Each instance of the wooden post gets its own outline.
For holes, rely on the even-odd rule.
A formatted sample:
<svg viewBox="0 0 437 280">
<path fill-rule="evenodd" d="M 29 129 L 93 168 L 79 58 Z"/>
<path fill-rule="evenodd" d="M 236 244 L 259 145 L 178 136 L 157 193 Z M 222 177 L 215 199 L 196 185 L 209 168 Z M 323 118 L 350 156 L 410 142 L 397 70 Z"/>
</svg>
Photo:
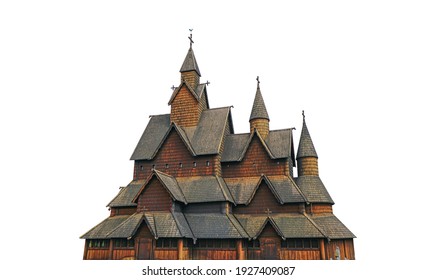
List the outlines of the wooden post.
<svg viewBox="0 0 437 280">
<path fill-rule="evenodd" d="M 237 258 L 237 260 L 243 260 L 247 259 L 245 257 L 245 253 L 243 249 L 243 241 L 242 239 L 238 239 L 236 242 Z"/>
<path fill-rule="evenodd" d="M 113 259 L 113 239 L 110 239 L 109 242 L 109 254 L 108 259 L 111 260 Z"/>
<path fill-rule="evenodd" d="M 319 243 L 321 258 L 321 260 L 325 260 L 326 259 L 325 252 L 325 244 L 324 239 L 320 239 Z"/>
<path fill-rule="evenodd" d="M 85 247 L 83 256 L 83 260 L 87 260 L 87 256 L 88 248 L 89 240 L 87 239 L 85 239 Z"/>
<path fill-rule="evenodd" d="M 183 256 L 183 239 L 178 239 L 177 248 L 178 256 L 178 260 L 182 260 L 184 259 Z"/>
</svg>

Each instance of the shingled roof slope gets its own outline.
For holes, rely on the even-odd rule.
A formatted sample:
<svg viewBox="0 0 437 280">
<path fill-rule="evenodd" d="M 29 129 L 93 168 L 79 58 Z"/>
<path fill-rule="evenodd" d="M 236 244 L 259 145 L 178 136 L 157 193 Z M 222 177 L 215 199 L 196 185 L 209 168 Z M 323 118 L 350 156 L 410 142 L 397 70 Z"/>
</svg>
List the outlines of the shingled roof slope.
<svg viewBox="0 0 437 280">
<path fill-rule="evenodd" d="M 286 158 L 292 156 L 292 147 L 293 143 L 292 136 L 292 129 L 274 130 L 270 131 L 265 140 L 266 143 L 275 158 Z"/>
<path fill-rule="evenodd" d="M 128 215 L 121 215 L 117 216 L 109 217 L 104 220 L 98 224 L 86 233 L 79 238 L 86 239 L 103 239 L 108 238 L 109 234 L 117 227 L 125 221 L 131 216 Z"/>
<path fill-rule="evenodd" d="M 321 180 L 319 176 L 315 176 L 305 175 L 306 176 L 301 176 L 294 178 L 295 181 L 299 188 L 303 193 L 307 200 L 312 203 L 326 203 L 335 204 L 328 192 L 326 188 Z"/>
<path fill-rule="evenodd" d="M 266 176 L 269 182 L 283 203 L 293 203 L 304 202 L 306 201 L 304 197 L 293 180 L 289 176 L 281 175 L 277 175 L 275 176 Z"/>
<path fill-rule="evenodd" d="M 273 215 L 272 218 L 276 224 L 283 234 L 285 238 L 321 238 L 325 237 L 313 224 L 305 215 L 299 214 L 293 214 L 281 214 Z"/>
<path fill-rule="evenodd" d="M 191 229 L 193 233 L 196 238 L 216 238 L 220 239 L 231 238 L 248 238 L 248 236 L 244 230 L 235 219 L 229 218 L 227 214 L 203 213 L 185 213 L 185 216 Z"/>
<path fill-rule="evenodd" d="M 122 188 L 117 195 L 107 206 L 108 207 L 121 207 L 132 206 L 136 206 L 137 204 L 133 202 L 134 197 L 135 197 L 141 188 L 146 182 L 145 178 L 144 180 L 134 180 L 129 183 L 128 186 Z"/>
<path fill-rule="evenodd" d="M 223 178 L 230 192 L 235 200 L 235 204 L 248 204 L 251 197 L 254 191 L 257 187 L 260 177 L 259 176 L 255 177 L 247 177 L 227 178 Z"/>
<path fill-rule="evenodd" d="M 131 157 L 131 160 L 139 160 L 144 159 L 149 160 L 153 158 L 157 150 L 160 146 L 168 132 L 171 126 L 170 118 L 170 114 L 163 115 L 151 116 L 150 120 L 139 141 Z"/>
<path fill-rule="evenodd" d="M 206 110 L 203 111 L 200 117 L 199 122 L 193 135 L 191 141 L 193 147 L 195 151 L 196 155 L 218 154 L 220 149 L 221 144 L 224 140 L 225 134 L 225 129 L 228 122 L 228 117 L 230 113 L 230 107 L 225 107 L 223 108 L 218 108 Z"/>
<path fill-rule="evenodd" d="M 356 236 L 338 219 L 335 215 L 330 213 L 325 214 L 318 214 L 310 216 L 310 220 L 311 219 L 327 234 L 330 239 L 356 238 Z"/>
<path fill-rule="evenodd" d="M 212 176 L 193 176 L 191 177 L 180 177 L 176 178 L 177 182 L 183 193 L 188 203 L 213 202 L 227 201 L 235 203 L 234 202 L 233 198 L 230 194 L 229 190 L 223 190 L 228 187 L 220 183 L 218 177 Z"/>
</svg>

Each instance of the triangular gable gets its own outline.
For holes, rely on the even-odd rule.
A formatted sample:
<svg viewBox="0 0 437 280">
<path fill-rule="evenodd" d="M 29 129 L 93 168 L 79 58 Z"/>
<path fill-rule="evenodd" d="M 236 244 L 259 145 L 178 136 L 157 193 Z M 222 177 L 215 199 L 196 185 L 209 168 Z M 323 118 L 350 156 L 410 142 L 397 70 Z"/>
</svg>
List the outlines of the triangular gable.
<svg viewBox="0 0 437 280">
<path fill-rule="evenodd" d="M 186 86 L 188 90 L 198 102 L 201 100 L 201 94 L 205 94 L 203 93 L 207 91 L 202 90 L 199 94 L 184 80 L 183 80 L 180 85 L 179 87 L 175 88 L 171 97 L 168 103 L 168 105 L 171 105 L 172 101 L 173 102 L 177 95 L 183 87 L 184 85 Z"/>
<path fill-rule="evenodd" d="M 144 221 L 148 229 L 152 235 L 156 238 L 157 236 L 156 228 L 153 222 L 153 217 L 144 213 L 135 213 L 122 223 L 118 226 L 109 234 L 108 238 L 130 238 L 134 236 L 142 223 Z"/>
<path fill-rule="evenodd" d="M 246 205 L 249 205 L 255 196 L 255 195 L 263 181 L 267 183 L 266 184 L 269 189 L 276 199 L 280 204 L 284 204 L 279 195 L 276 191 L 269 179 L 266 176 L 262 175 L 259 180 L 258 184 L 257 185 L 253 191 L 249 199 L 246 203 Z"/>
<path fill-rule="evenodd" d="M 276 158 L 274 156 L 268 147 L 266 143 L 260 135 L 256 128 L 255 127 L 254 132 L 251 133 L 249 138 L 242 152 L 238 161 L 239 161 L 243 160 L 249 147 L 251 143 L 255 137 L 256 136 L 259 141 L 260 141 L 266 152 L 269 156 L 272 159 Z"/>
<path fill-rule="evenodd" d="M 253 238 L 256 239 L 260 236 L 263 230 L 264 230 L 268 223 L 270 223 L 270 224 L 276 232 L 281 238 L 285 240 L 284 234 L 281 231 L 276 223 L 271 217 L 267 217 L 261 227 L 260 227 L 258 231 Z"/>
<path fill-rule="evenodd" d="M 132 202 L 137 203 L 139 198 L 143 191 L 145 191 L 147 187 L 152 180 L 154 178 L 159 179 L 158 180 L 171 197 L 173 201 L 179 201 L 184 203 L 187 204 L 187 202 L 182 191 L 176 181 L 173 177 L 169 175 L 154 169 L 147 179 L 146 182 L 141 188 L 134 198 Z"/>
</svg>

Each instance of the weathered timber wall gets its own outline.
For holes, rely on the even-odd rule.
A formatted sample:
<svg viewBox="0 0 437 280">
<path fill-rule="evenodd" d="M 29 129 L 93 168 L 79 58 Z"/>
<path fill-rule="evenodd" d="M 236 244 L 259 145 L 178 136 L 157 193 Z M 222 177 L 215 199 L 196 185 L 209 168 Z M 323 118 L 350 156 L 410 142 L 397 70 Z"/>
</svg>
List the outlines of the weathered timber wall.
<svg viewBox="0 0 437 280">
<path fill-rule="evenodd" d="M 304 206 L 306 207 L 305 212 L 306 210 L 306 213 L 320 214 L 321 213 L 333 213 L 332 206 L 333 205 L 328 204 L 324 204 L 320 203 L 320 204 L 315 203 L 313 204 Z"/>
<path fill-rule="evenodd" d="M 337 245 L 340 250 L 340 256 L 341 260 L 347 259 L 350 260 L 354 260 L 355 258 L 354 248 L 353 243 L 353 239 L 343 239 L 339 240 L 332 240 L 329 242 L 325 242 L 326 257 L 328 260 L 331 259 L 336 260 L 335 253 L 337 247 Z"/>
<path fill-rule="evenodd" d="M 123 215 L 130 215 L 135 213 L 137 208 L 135 207 L 112 207 L 111 210 L 110 216 Z"/>
<path fill-rule="evenodd" d="M 320 251 L 318 250 L 301 250 L 285 249 L 281 249 L 280 252 L 280 258 L 283 260 L 320 260 Z"/>
<path fill-rule="evenodd" d="M 148 184 L 140 195 L 138 199 L 137 206 L 137 211 L 170 211 L 172 204 L 172 199 L 166 189 L 155 176 Z"/>
<path fill-rule="evenodd" d="M 88 248 L 87 253 L 86 259 L 89 260 L 108 260 L 110 251 L 109 249 L 100 249 Z"/>
<path fill-rule="evenodd" d="M 259 133 L 264 140 L 267 136 L 269 132 L 269 120 L 265 119 L 254 119 L 250 121 L 250 130 L 251 134 L 254 130 L 256 128 Z"/>
<path fill-rule="evenodd" d="M 171 114 L 170 119 L 175 123 L 181 126 L 187 127 L 196 126 L 199 120 L 200 115 L 203 109 L 202 102 L 198 102 L 197 100 L 189 90 L 187 86 L 183 85 L 176 96 L 171 104 Z"/>
<path fill-rule="evenodd" d="M 115 260 L 120 260 L 127 259 L 125 260 L 131 259 L 135 259 L 135 250 L 133 249 L 114 249 L 112 253 L 112 259 Z"/>
<path fill-rule="evenodd" d="M 318 159 L 314 157 L 306 157 L 302 158 L 299 158 L 298 161 L 298 176 L 311 175 L 317 176 L 319 175 L 318 166 Z"/>
<path fill-rule="evenodd" d="M 222 176 L 226 178 L 231 177 L 244 177 L 266 175 L 288 175 L 289 171 L 288 162 L 282 159 L 280 160 L 275 160 L 271 159 L 263 146 L 260 141 L 258 137 L 255 136 L 250 144 L 242 161 L 237 163 L 222 163 Z"/>
<path fill-rule="evenodd" d="M 160 150 L 153 160 L 147 161 L 145 160 L 135 161 L 134 172 L 134 179 L 146 179 L 151 173 L 153 168 L 154 168 L 168 174 L 176 177 L 193 176 L 219 175 L 219 172 L 221 168 L 218 156 L 215 155 L 211 156 L 201 156 L 193 157 L 181 139 L 177 132 L 173 130 L 163 144 Z"/>
<path fill-rule="evenodd" d="M 155 249 L 154 252 L 154 259 L 157 260 L 177 260 L 178 258 L 178 254 L 177 249 Z"/>
<path fill-rule="evenodd" d="M 197 260 L 236 260 L 236 255 L 237 257 L 236 250 L 234 249 L 203 249 L 193 248 L 192 251 L 192 259 Z"/>
</svg>

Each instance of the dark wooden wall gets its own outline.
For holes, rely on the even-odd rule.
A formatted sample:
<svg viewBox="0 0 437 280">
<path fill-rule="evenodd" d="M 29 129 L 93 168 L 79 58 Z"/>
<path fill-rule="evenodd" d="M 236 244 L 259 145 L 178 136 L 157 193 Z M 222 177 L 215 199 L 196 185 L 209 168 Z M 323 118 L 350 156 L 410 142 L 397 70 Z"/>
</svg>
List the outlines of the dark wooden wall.
<svg viewBox="0 0 437 280">
<path fill-rule="evenodd" d="M 287 160 L 282 159 L 276 160 L 271 159 L 257 136 L 254 136 L 251 143 L 250 143 L 242 162 L 224 163 L 222 165 L 222 176 L 226 178 L 231 177 L 238 177 L 259 176 L 263 174 L 268 175 L 289 175 L 289 166 Z"/>
<path fill-rule="evenodd" d="M 209 156 L 198 156 L 196 157 L 192 156 L 188 149 L 176 131 L 172 130 L 165 141 L 162 145 L 160 150 L 153 160 L 139 160 L 135 161 L 134 172 L 134 179 L 147 179 L 152 172 L 152 167 L 165 173 L 176 177 L 195 176 L 219 175 L 221 167 L 218 156 L 217 155 Z M 193 165 L 195 161 L 196 166 Z M 182 168 L 180 165 L 182 162 Z"/>
<path fill-rule="evenodd" d="M 135 206 L 133 207 L 112 207 L 111 210 L 110 216 L 123 215 L 131 215 L 135 213 L 137 209 L 137 207 Z"/>
<path fill-rule="evenodd" d="M 140 195 L 138 199 L 137 206 L 138 211 L 170 211 L 172 204 L 172 199 L 166 189 L 155 176 L 148 184 Z"/>
</svg>

